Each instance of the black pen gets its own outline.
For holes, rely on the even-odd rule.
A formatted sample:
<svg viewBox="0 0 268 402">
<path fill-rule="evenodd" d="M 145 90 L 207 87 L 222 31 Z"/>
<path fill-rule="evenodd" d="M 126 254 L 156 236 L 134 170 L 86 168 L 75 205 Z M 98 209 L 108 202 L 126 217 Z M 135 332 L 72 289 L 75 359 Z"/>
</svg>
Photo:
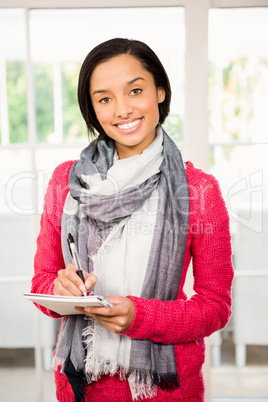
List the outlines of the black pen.
<svg viewBox="0 0 268 402">
<path fill-rule="evenodd" d="M 83 273 L 77 251 L 73 236 L 69 232 L 67 239 L 68 244 L 70 252 L 71 255 L 74 263 L 77 269 L 76 274 L 82 279 L 83 283 L 85 283 L 85 279 L 84 278 Z M 87 292 L 85 288 L 82 295 L 87 296 Z"/>
</svg>

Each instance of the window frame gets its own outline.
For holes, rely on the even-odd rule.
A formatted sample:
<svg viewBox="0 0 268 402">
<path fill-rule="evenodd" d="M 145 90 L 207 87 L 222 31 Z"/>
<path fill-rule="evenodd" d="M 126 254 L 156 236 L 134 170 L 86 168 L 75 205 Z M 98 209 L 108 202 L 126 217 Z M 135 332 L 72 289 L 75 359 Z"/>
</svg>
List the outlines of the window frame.
<svg viewBox="0 0 268 402">
<path fill-rule="evenodd" d="M 35 128 L 35 110 L 34 93 L 33 72 L 31 60 L 29 23 L 29 14 L 31 9 L 53 9 L 100 8 L 159 7 L 185 7 L 185 13 L 186 47 L 185 60 L 185 128 L 184 132 L 186 152 L 186 157 L 203 170 L 208 171 L 209 167 L 209 150 L 216 145 L 225 146 L 229 144 L 210 144 L 208 137 L 208 76 L 209 72 L 208 51 L 208 17 L 210 9 L 219 8 L 268 7 L 268 0 L 147 0 L 93 0 L 1 0 L 0 9 L 6 8 L 10 9 L 14 8 L 23 9 L 25 14 L 26 39 L 27 97 L 27 108 L 29 139 L 28 144 L 0 144 L 0 149 L 14 149 L 18 148 L 29 149 L 31 153 L 31 165 L 32 171 L 36 171 L 35 154 L 36 150 L 41 148 L 54 149 L 62 147 L 62 145 L 42 144 L 37 144 Z M 38 400 L 41 400 L 41 379 L 40 338 L 37 342 L 36 357 Z M 210 357 L 208 353 L 204 369 L 204 375 L 207 388 L 206 401 L 210 401 L 209 383 Z M 75 146 L 72 144 L 63 144 L 66 148 Z M 261 276 L 268 276 L 264 271 Z M 212 400 L 221 401 L 219 397 Z M 19 281 L 29 279 L 18 278 Z M 238 276 L 244 275 L 241 271 Z M 40 321 L 37 315 L 36 322 Z M 247 273 L 250 275 L 254 276 L 254 273 Z M 228 397 L 223 399 L 227 401 Z"/>
</svg>

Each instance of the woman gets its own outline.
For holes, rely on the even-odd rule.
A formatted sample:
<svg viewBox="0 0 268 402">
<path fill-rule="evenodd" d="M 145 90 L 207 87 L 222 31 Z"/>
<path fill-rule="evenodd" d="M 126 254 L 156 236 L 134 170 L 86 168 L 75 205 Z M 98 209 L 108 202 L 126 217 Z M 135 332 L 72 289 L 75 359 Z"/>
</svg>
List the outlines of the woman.
<svg viewBox="0 0 268 402">
<path fill-rule="evenodd" d="M 81 68 L 78 89 L 79 106 L 90 133 L 97 133 L 98 137 L 81 154 L 81 160 L 65 162 L 56 168 L 48 186 L 35 259 L 35 273 L 32 283 L 32 293 L 80 296 L 85 291 L 106 296 L 115 306 L 77 308 L 78 315 L 65 317 L 53 360 L 58 400 L 63 402 L 78 401 L 104 401 L 125 402 L 134 400 L 155 401 L 204 401 L 204 385 L 201 371 L 204 360 L 204 337 L 225 326 L 231 314 L 231 286 L 233 277 L 228 214 L 217 182 L 214 177 L 195 168 L 191 162 L 184 164 L 179 151 L 161 126 L 168 114 L 171 96 L 169 80 L 161 62 L 148 46 L 138 41 L 116 38 L 100 44 L 89 53 Z M 85 285 L 80 278 L 71 262 L 67 243 L 68 232 L 74 237 L 84 269 Z M 188 300 L 183 290 L 186 274 L 192 257 L 193 263 L 194 285 L 195 294 Z M 58 317 L 56 313 L 40 307 L 43 312 L 53 317 Z"/>
</svg>

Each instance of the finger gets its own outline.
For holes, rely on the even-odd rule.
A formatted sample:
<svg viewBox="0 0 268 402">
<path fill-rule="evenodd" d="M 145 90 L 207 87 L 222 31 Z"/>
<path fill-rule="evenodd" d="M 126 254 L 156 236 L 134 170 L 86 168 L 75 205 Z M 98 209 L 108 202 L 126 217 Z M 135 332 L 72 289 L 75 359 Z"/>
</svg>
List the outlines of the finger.
<svg viewBox="0 0 268 402">
<path fill-rule="evenodd" d="M 98 279 L 94 274 L 90 274 L 86 271 L 83 268 L 82 271 L 84 280 L 84 282 L 78 274 L 77 276 L 77 269 L 75 265 L 74 264 L 70 264 L 65 268 L 69 271 L 72 271 L 74 274 L 74 282 L 76 285 L 84 295 L 92 291 Z"/>
<path fill-rule="evenodd" d="M 71 293 L 66 289 L 62 286 L 61 282 L 57 278 L 54 282 L 54 287 L 53 291 L 54 295 L 67 296 L 73 296 L 73 294 Z"/>
<path fill-rule="evenodd" d="M 91 292 L 96 284 L 98 280 L 98 279 L 94 274 L 90 274 L 87 272 L 83 270 L 83 272 L 85 280 L 85 285 L 87 292 Z"/>
<path fill-rule="evenodd" d="M 97 306 L 86 306 L 85 308 L 85 312 L 88 313 L 93 314 L 113 317 L 121 315 L 125 315 L 128 314 L 129 307 L 129 303 L 134 304 L 129 299 L 119 296 L 114 296 L 112 297 L 106 297 L 106 299 L 114 304 L 114 306 L 113 307 Z"/>
<path fill-rule="evenodd" d="M 121 297 L 122 296 L 110 297 L 109 296 L 109 300 L 113 302 L 121 300 L 121 303 L 113 307 L 97 307 L 89 306 L 82 309 L 77 308 L 77 310 L 91 317 L 103 325 L 108 329 L 113 332 L 118 333 L 125 331 L 131 324 L 135 314 L 135 308 L 133 303 L 130 299 Z"/>
<path fill-rule="evenodd" d="M 81 296 L 85 290 L 85 286 L 83 282 L 80 277 L 76 274 L 76 271 L 74 266 L 69 265 L 67 268 L 62 270 L 58 271 L 58 275 L 59 281 L 60 281 L 63 288 L 72 295 L 75 296 Z"/>
<path fill-rule="evenodd" d="M 77 274 L 70 275 L 68 274 L 66 274 L 66 276 L 63 280 L 63 286 L 70 292 L 75 296 L 80 296 L 84 294 L 86 294 L 86 289 L 84 284 L 80 277 L 79 278 Z"/>
<path fill-rule="evenodd" d="M 127 329 L 130 324 L 129 324 L 127 319 L 121 316 L 110 316 L 90 313 L 86 311 L 86 308 L 80 307 L 76 306 L 78 307 L 75 307 L 75 310 L 81 313 L 89 316 L 100 323 L 101 324 L 109 330 L 114 333 L 118 333 L 122 332 Z M 98 309 L 103 309 L 102 307 L 98 307 Z"/>
<path fill-rule="evenodd" d="M 84 307 L 79 306 L 75 306 L 75 309 L 76 311 L 89 316 L 99 322 L 103 324 L 103 323 L 107 322 L 108 323 L 110 322 L 107 318 L 106 316 L 100 316 L 101 315 L 95 314 L 91 314 L 86 311 Z M 102 319 L 101 317 L 102 317 L 104 318 Z"/>
<path fill-rule="evenodd" d="M 98 321 L 110 322 L 114 321 L 118 314 L 115 314 L 109 311 L 110 310 L 114 308 L 112 307 L 100 307 L 102 306 L 94 307 L 84 307 L 76 306 L 75 309 L 80 312 L 89 316 L 97 320 Z"/>
<path fill-rule="evenodd" d="M 126 318 L 122 317 L 109 317 L 105 316 L 103 317 L 96 315 L 91 315 L 91 317 L 97 321 L 105 327 L 111 331 L 115 333 L 119 333 L 124 331 L 129 326 L 127 323 Z"/>
<path fill-rule="evenodd" d="M 126 300 L 126 298 L 121 296 L 106 296 L 108 297 L 104 297 L 111 302 L 112 302 L 113 305 L 116 305 L 124 303 Z"/>
<path fill-rule="evenodd" d="M 75 309 L 76 311 L 89 316 L 98 322 L 112 332 L 117 333 L 121 332 L 123 331 L 122 326 L 121 324 L 117 324 L 117 322 L 114 322 L 111 318 L 111 316 L 109 320 L 106 315 L 102 317 L 100 316 L 99 315 L 86 313 L 84 308 L 82 307 L 78 307 L 79 306 L 75 307 Z"/>
<path fill-rule="evenodd" d="M 120 308 L 114 307 L 85 307 L 84 312 L 85 310 L 85 314 L 87 314 L 101 323 L 113 323 L 119 327 L 125 327 L 129 320 L 129 312 L 127 308 L 126 307 L 128 306 L 120 306 Z"/>
<path fill-rule="evenodd" d="M 83 313 L 81 314 L 85 314 L 84 308 L 79 306 L 75 306 L 74 309 L 78 312 Z"/>
</svg>

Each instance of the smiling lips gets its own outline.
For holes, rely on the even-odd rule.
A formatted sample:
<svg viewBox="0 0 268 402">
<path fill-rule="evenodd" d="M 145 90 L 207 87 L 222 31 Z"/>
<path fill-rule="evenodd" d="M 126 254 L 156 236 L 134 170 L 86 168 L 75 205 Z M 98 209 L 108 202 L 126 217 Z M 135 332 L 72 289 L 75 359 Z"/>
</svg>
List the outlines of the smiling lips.
<svg viewBox="0 0 268 402">
<path fill-rule="evenodd" d="M 142 121 L 143 121 L 143 118 L 139 118 L 141 119 L 136 119 L 131 121 L 128 123 L 120 124 L 116 124 L 115 127 L 116 127 L 123 133 L 132 133 L 136 131 L 139 127 L 140 126 Z"/>
</svg>

